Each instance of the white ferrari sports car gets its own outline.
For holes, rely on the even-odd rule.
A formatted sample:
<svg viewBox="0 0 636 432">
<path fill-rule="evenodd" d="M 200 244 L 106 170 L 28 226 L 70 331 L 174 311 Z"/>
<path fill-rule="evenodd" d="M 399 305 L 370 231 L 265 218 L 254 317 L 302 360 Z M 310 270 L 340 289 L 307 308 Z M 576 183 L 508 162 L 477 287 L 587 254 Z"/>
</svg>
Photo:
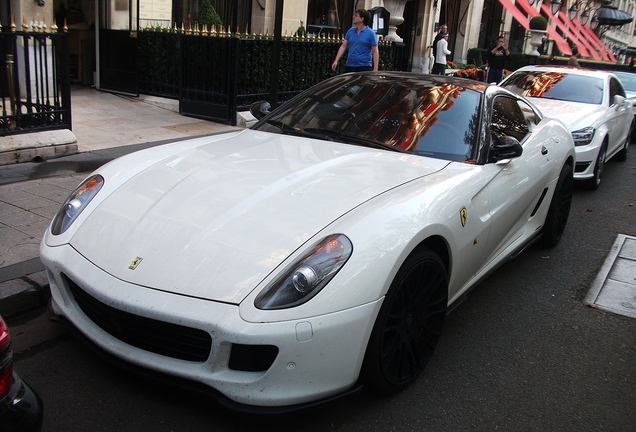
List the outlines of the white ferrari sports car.
<svg viewBox="0 0 636 432">
<path fill-rule="evenodd" d="M 417 378 L 434 352 L 448 308 L 494 269 L 536 240 L 555 246 L 565 230 L 572 197 L 575 150 L 571 134 L 560 121 L 546 118 L 531 104 L 507 90 L 467 79 L 407 73 L 375 72 L 340 75 L 314 86 L 265 116 L 251 129 L 182 141 L 129 154 L 98 169 L 73 192 L 53 220 L 41 243 L 41 255 L 51 284 L 51 317 L 63 319 L 100 350 L 132 367 L 203 386 L 227 406 L 245 410 L 291 410 L 336 398 L 366 386 L 388 392 L 402 389 Z"/>
<path fill-rule="evenodd" d="M 600 185 L 605 162 L 614 156 L 621 161 L 625 161 L 629 151 L 633 119 L 632 102 L 626 99 L 626 94 L 620 80 L 613 73 L 584 69 L 554 66 L 526 66 L 509 75 L 500 85 L 508 90 L 525 97 L 537 106 L 544 115 L 561 120 L 571 131 L 576 147 L 576 163 L 574 171 L 574 180 L 584 180 L 587 188 L 595 191 Z"/>
</svg>

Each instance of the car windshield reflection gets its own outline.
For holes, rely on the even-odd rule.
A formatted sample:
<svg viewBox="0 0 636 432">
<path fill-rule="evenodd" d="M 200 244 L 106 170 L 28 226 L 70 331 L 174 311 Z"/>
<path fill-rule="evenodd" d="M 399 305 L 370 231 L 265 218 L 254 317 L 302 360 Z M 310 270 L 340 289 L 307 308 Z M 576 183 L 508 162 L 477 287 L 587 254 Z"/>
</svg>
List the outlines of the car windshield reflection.
<svg viewBox="0 0 636 432">
<path fill-rule="evenodd" d="M 603 96 L 603 82 L 600 78 L 581 75 L 570 74 L 561 72 L 549 72 L 530 71 L 526 72 L 519 72 L 510 77 L 502 86 L 507 89 L 519 95 L 526 97 L 533 97 L 558 100 L 592 104 L 601 104 Z"/>
<path fill-rule="evenodd" d="M 343 75 L 324 84 L 310 93 L 286 105 L 285 109 L 271 117 L 256 128 L 263 131 L 299 135 L 379 148 L 388 146 L 395 150 L 447 160 L 468 162 L 474 159 L 476 136 L 480 110 L 483 85 L 477 82 L 475 89 L 452 81 L 440 82 L 422 77 L 387 81 L 380 75 Z"/>
</svg>

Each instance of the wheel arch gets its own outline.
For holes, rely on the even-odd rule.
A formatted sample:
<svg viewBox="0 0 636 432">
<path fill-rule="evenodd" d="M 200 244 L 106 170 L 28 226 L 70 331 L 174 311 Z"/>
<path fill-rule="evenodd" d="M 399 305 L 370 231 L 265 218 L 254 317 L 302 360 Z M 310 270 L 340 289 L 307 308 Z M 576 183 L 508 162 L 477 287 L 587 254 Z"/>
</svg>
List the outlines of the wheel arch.
<svg viewBox="0 0 636 432">
<path fill-rule="evenodd" d="M 450 278 L 451 268 L 451 263 L 450 248 L 445 238 L 440 235 L 432 235 L 421 241 L 411 253 L 412 254 L 422 249 L 427 248 L 429 249 L 438 255 L 442 261 L 446 269 L 449 278 Z"/>
</svg>

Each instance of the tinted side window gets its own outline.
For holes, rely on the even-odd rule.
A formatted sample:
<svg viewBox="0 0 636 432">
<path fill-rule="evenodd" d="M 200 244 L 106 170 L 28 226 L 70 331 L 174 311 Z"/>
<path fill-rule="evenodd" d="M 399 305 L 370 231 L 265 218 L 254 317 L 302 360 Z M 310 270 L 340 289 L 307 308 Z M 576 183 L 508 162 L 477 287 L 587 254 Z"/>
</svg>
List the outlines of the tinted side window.
<svg viewBox="0 0 636 432">
<path fill-rule="evenodd" d="M 625 97 L 625 93 L 621 83 L 616 79 L 614 78 L 610 78 L 610 105 L 613 104 L 613 99 L 615 95 L 620 95 L 624 97 Z"/>
<path fill-rule="evenodd" d="M 535 111 L 529 104 L 522 100 L 518 100 L 517 102 L 522 112 L 529 123 L 531 125 L 535 125 L 540 123 L 541 119 L 540 114 Z M 532 126 L 530 126 L 531 130 Z"/>
<path fill-rule="evenodd" d="M 491 132 L 498 135 L 511 136 L 522 142 L 525 137 L 529 134 L 529 125 L 528 120 L 521 109 L 516 99 L 502 96 L 498 96 L 494 101 L 491 122 Z"/>
</svg>

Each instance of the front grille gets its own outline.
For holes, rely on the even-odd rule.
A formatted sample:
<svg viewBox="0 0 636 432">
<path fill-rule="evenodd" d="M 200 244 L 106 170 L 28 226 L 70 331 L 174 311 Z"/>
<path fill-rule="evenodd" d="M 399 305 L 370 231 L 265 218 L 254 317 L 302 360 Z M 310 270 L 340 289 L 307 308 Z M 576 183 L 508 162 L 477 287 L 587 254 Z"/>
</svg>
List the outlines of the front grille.
<svg viewBox="0 0 636 432">
<path fill-rule="evenodd" d="M 65 279 L 76 302 L 86 316 L 102 329 L 119 340 L 135 347 L 172 358 L 197 362 L 203 362 L 207 360 L 210 354 L 212 341 L 210 335 L 202 330 L 165 322 L 136 315 L 116 309 L 101 302 L 91 296 L 83 290 L 74 282 L 64 275 Z"/>
</svg>

